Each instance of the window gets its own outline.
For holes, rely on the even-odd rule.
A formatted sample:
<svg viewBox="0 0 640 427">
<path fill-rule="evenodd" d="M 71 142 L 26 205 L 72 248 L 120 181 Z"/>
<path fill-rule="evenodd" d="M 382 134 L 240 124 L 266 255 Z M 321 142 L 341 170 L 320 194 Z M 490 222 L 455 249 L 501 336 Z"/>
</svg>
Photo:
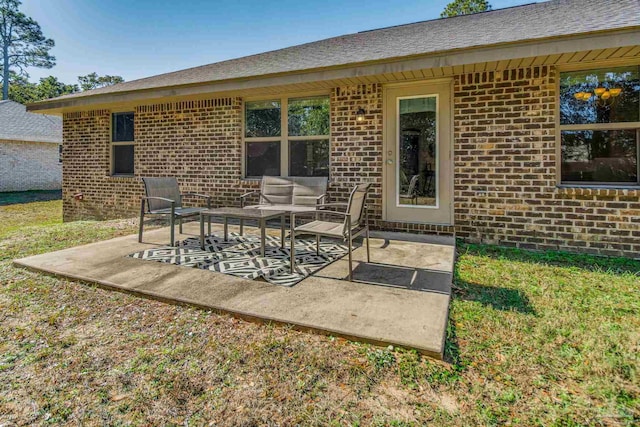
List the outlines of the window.
<svg viewBox="0 0 640 427">
<path fill-rule="evenodd" d="M 111 159 L 112 169 L 111 171 L 113 175 L 134 175 L 134 112 L 126 112 L 124 113 L 116 113 L 112 114 L 112 126 Z"/>
<path fill-rule="evenodd" d="M 329 139 L 315 140 L 299 141 L 293 140 L 289 142 L 289 174 L 292 176 L 329 176 Z"/>
<path fill-rule="evenodd" d="M 326 95 L 317 97 L 291 98 L 261 101 L 246 101 L 245 106 L 245 177 L 260 177 L 264 175 L 287 176 L 329 176 L 329 136 L 330 132 L 329 107 L 329 99 Z"/>
<path fill-rule="evenodd" d="M 572 184 L 639 185 L 640 151 L 640 66 L 595 69 L 582 71 L 563 72 L 560 76 L 560 125 L 561 147 L 561 182 Z"/>
<path fill-rule="evenodd" d="M 281 146 L 279 141 L 273 142 L 247 142 L 245 146 L 246 154 L 246 175 L 254 177 L 266 175 L 277 176 L 281 174 L 280 160 L 281 154 Z"/>
</svg>

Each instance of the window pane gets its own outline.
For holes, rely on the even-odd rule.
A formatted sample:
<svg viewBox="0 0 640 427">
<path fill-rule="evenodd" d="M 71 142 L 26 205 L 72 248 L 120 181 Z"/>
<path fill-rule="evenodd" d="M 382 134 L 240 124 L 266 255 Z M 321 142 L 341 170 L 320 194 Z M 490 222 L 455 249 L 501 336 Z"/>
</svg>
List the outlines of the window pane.
<svg viewBox="0 0 640 427">
<path fill-rule="evenodd" d="M 628 67 L 610 68 L 561 73 L 560 86 L 560 116 L 561 124 L 577 124 L 631 122 L 640 121 L 640 78 L 638 65 Z"/>
<path fill-rule="evenodd" d="M 245 109 L 246 137 L 261 137 L 280 136 L 281 132 L 281 108 L 280 101 L 256 101 L 246 102 Z"/>
<path fill-rule="evenodd" d="M 315 141 L 290 141 L 289 175 L 293 176 L 329 176 L 329 140 L 317 140 Z"/>
<path fill-rule="evenodd" d="M 259 177 L 264 175 L 277 176 L 281 175 L 280 166 L 280 142 L 247 142 L 245 147 L 246 149 L 246 176 L 251 177 Z"/>
<path fill-rule="evenodd" d="M 315 97 L 313 98 L 306 98 L 290 99 L 288 103 L 288 134 L 291 136 L 329 135 L 329 97 Z"/>
<path fill-rule="evenodd" d="M 605 182 L 634 183 L 638 181 L 637 168 L 637 132 L 633 130 L 611 130 L 607 131 L 562 131 L 562 181 L 591 182 Z"/>
<path fill-rule="evenodd" d="M 133 111 L 128 113 L 114 113 L 112 116 L 112 141 L 117 142 L 125 142 L 134 141 L 134 115 Z"/>
<path fill-rule="evenodd" d="M 114 166 L 113 173 L 114 175 L 121 174 L 134 174 L 134 145 L 113 145 L 113 152 Z"/>
</svg>

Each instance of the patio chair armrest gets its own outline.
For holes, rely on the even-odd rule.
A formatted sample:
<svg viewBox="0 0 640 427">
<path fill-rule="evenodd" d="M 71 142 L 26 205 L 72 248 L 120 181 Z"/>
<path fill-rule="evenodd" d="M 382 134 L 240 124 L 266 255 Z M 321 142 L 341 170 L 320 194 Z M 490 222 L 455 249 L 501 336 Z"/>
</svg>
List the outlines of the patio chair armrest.
<svg viewBox="0 0 640 427">
<path fill-rule="evenodd" d="M 309 210 L 311 211 L 296 212 L 292 212 L 290 218 L 290 222 L 292 230 L 296 229 L 295 223 L 296 225 L 296 218 L 301 215 L 310 215 L 308 214 L 318 215 L 318 213 L 331 216 L 332 215 L 347 219 L 350 223 L 350 214 L 343 212 L 339 212 L 327 210 L 320 211 L 316 210 Z"/>
<path fill-rule="evenodd" d="M 348 205 L 348 203 L 336 202 L 332 203 L 317 204 L 317 209 L 322 210 L 325 208 L 332 208 L 341 207 L 346 208 Z"/>
<path fill-rule="evenodd" d="M 324 204 L 327 198 L 327 193 L 320 195 L 316 197 L 316 205 L 320 205 Z"/>
<path fill-rule="evenodd" d="M 143 195 L 142 200 L 157 200 L 164 201 L 176 204 L 176 201 L 171 199 L 161 197 L 153 196 L 144 196 Z"/>
<path fill-rule="evenodd" d="M 259 200 L 260 200 L 261 192 L 258 190 L 254 190 L 240 195 L 240 207 L 243 208 L 244 208 L 245 202 L 248 197 L 256 194 L 259 196 Z"/>
<path fill-rule="evenodd" d="M 294 217 L 303 216 L 316 215 L 318 212 L 318 210 L 314 208 L 310 208 L 309 210 L 299 211 L 291 212 L 291 217 L 296 216 Z"/>
<path fill-rule="evenodd" d="M 309 210 L 293 212 L 290 213 L 290 224 L 295 224 L 295 219 L 300 216 L 315 216 L 318 214 L 319 210 L 315 208 L 310 208 Z M 329 211 L 322 211 L 325 212 L 331 212 Z"/>
<path fill-rule="evenodd" d="M 148 201 L 151 200 L 158 200 L 168 202 L 171 204 L 171 211 L 172 217 L 175 212 L 176 202 L 177 201 L 170 199 L 161 197 L 153 196 L 142 196 L 141 199 L 141 216 L 143 216 L 145 212 L 145 202 L 147 202 L 147 209 L 146 213 L 151 214 L 151 210 L 150 210 Z"/>
<path fill-rule="evenodd" d="M 241 199 L 243 199 L 249 196 L 256 194 L 260 194 L 260 191 L 258 190 L 253 190 L 255 191 L 248 192 L 241 195 L 240 196 Z"/>
<path fill-rule="evenodd" d="M 338 216 L 343 218 L 350 217 L 350 215 L 349 214 L 345 212 L 341 212 L 329 210 L 321 210 L 323 211 L 319 211 L 324 215 L 327 215 L 332 216 L 330 215 Z"/>
<path fill-rule="evenodd" d="M 211 202 L 212 196 L 208 195 L 201 194 L 197 193 L 185 193 L 181 194 L 182 197 L 186 196 L 191 197 L 196 197 L 205 199 L 207 203 L 207 208 L 211 209 Z"/>
</svg>

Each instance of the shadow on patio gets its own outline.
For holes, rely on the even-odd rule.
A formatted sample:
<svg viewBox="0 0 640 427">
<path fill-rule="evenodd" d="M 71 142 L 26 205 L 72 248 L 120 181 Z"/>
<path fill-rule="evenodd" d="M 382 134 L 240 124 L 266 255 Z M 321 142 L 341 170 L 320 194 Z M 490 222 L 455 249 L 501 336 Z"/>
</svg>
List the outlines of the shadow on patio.
<svg viewBox="0 0 640 427">
<path fill-rule="evenodd" d="M 372 262 L 370 263 L 359 263 L 354 269 L 354 280 L 361 283 L 409 290 L 440 293 L 449 295 L 451 292 L 451 280 L 452 276 L 450 272 L 408 267 L 397 265 L 382 263 Z M 324 277 L 322 269 L 316 275 L 320 277 Z"/>
</svg>

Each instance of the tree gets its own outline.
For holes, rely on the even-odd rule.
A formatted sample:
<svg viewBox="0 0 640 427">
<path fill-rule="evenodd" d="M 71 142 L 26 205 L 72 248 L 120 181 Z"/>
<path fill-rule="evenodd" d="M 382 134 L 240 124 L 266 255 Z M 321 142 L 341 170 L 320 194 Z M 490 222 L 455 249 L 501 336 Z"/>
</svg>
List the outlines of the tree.
<svg viewBox="0 0 640 427">
<path fill-rule="evenodd" d="M 49 99 L 68 94 L 74 93 L 79 91 L 78 85 L 74 84 L 66 84 L 59 81 L 55 76 L 50 76 L 45 78 L 41 78 L 36 89 L 36 97 L 40 100 Z"/>
<path fill-rule="evenodd" d="M 491 10 L 492 7 L 487 0 L 455 0 L 448 4 L 440 16 L 444 18 L 477 13 Z"/>
<path fill-rule="evenodd" d="M 78 79 L 80 86 L 80 88 L 84 91 L 112 85 L 124 82 L 124 79 L 120 76 L 109 76 L 111 75 L 99 76 L 94 72 L 83 76 L 79 76 Z"/>
<path fill-rule="evenodd" d="M 8 99 L 24 104 L 35 102 L 81 91 L 81 87 L 86 90 L 105 86 L 125 81 L 121 76 L 98 76 L 95 72 L 84 76 L 80 76 L 78 80 L 80 84 L 67 84 L 58 80 L 56 76 L 50 76 L 40 79 L 38 83 L 29 82 L 25 76 L 10 72 L 9 79 L 10 86 Z"/>
<path fill-rule="evenodd" d="M 12 73 L 9 79 L 10 85 L 8 98 L 18 103 L 25 104 L 40 101 L 80 91 L 78 85 L 72 84 L 66 84 L 59 81 L 56 77 L 52 76 L 41 78 L 38 83 L 29 82 L 25 77 Z"/>
<path fill-rule="evenodd" d="M 10 72 L 23 76 L 27 76 L 26 67 L 51 68 L 55 65 L 55 58 L 49 54 L 49 50 L 54 47 L 54 41 L 45 37 L 38 23 L 18 10 L 21 3 L 19 0 L 0 0 L 0 57 L 1 61 L 0 68 L 2 75 L 3 88 L 2 99 L 8 99 L 10 82 Z"/>
<path fill-rule="evenodd" d="M 9 99 L 22 104 L 33 102 L 37 99 L 36 92 L 37 84 L 29 82 L 26 77 L 18 75 L 14 73 L 10 73 L 9 81 L 10 83 L 8 100 Z"/>
</svg>

